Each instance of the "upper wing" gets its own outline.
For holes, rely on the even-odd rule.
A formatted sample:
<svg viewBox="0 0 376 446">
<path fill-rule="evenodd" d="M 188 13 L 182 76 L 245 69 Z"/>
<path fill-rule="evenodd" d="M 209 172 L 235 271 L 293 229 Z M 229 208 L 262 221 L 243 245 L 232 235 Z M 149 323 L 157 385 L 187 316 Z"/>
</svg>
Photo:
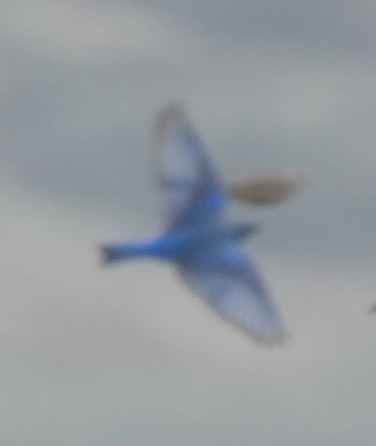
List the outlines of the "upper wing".
<svg viewBox="0 0 376 446">
<path fill-rule="evenodd" d="M 269 205 L 281 202 L 299 189 L 304 183 L 302 176 L 293 173 L 277 172 L 258 176 L 245 180 L 237 181 L 230 184 L 228 188 L 231 195 L 236 199 L 255 205 Z"/>
<path fill-rule="evenodd" d="M 246 256 L 232 247 L 223 247 L 211 253 L 201 254 L 187 264 L 183 265 L 181 269 L 183 276 L 190 285 L 197 290 L 207 303 L 223 317 L 239 327 L 259 341 L 271 344 L 283 341 L 286 335 L 280 315 L 274 306 L 258 273 Z"/>
<path fill-rule="evenodd" d="M 161 186 L 166 197 L 166 219 L 170 228 L 190 224 L 205 224 L 217 218 L 223 210 L 227 196 L 216 172 L 212 166 L 199 139 L 186 116 L 183 109 L 176 105 L 170 105 L 160 111 L 156 119 L 155 133 L 158 152 L 158 175 Z"/>
</svg>

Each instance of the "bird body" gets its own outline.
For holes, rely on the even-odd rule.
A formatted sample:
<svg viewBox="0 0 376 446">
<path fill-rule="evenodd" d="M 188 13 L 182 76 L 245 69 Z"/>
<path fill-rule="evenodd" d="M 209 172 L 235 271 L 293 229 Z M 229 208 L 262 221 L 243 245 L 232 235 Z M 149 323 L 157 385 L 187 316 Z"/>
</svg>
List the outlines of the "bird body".
<svg viewBox="0 0 376 446">
<path fill-rule="evenodd" d="M 188 259 L 205 249 L 209 251 L 211 246 L 215 246 L 225 241 L 230 242 L 239 242 L 247 237 L 252 233 L 256 232 L 259 227 L 255 224 L 248 222 L 246 223 L 237 223 L 221 228 L 200 226 L 192 228 L 188 227 L 171 231 L 167 233 L 149 240 L 132 244 L 125 244 L 103 245 L 102 248 L 104 263 L 108 263 L 116 261 L 128 260 L 134 257 L 152 257 L 160 260 L 175 261 L 183 264 Z"/>
<path fill-rule="evenodd" d="M 239 327 L 259 341 L 274 343 L 284 339 L 285 333 L 281 319 L 251 258 L 240 250 L 239 244 L 258 229 L 258 225 L 253 222 L 229 222 L 225 211 L 229 200 L 227 192 L 217 172 L 213 167 L 200 140 L 181 107 L 172 104 L 158 114 L 156 121 L 156 139 L 159 182 L 166 199 L 166 231 L 150 240 L 133 244 L 115 244 L 102 246 L 102 252 L 105 264 L 140 257 L 150 257 L 174 262 L 177 266 L 181 276 L 203 299 L 209 305 L 223 317 Z"/>
</svg>

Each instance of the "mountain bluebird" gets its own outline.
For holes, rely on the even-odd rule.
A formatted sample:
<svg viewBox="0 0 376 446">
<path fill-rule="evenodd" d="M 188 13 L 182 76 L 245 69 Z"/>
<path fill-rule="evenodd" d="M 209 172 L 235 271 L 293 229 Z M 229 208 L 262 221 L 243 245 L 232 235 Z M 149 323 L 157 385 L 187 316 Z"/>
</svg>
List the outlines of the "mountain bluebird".
<svg viewBox="0 0 376 446">
<path fill-rule="evenodd" d="M 255 339 L 270 344 L 282 341 L 285 336 L 285 331 L 280 317 L 252 260 L 239 249 L 239 243 L 257 231 L 257 225 L 252 222 L 230 222 L 225 213 L 229 199 L 224 186 L 217 172 L 212 165 L 200 140 L 182 108 L 176 105 L 171 105 L 161 110 L 156 119 L 155 134 L 156 138 L 159 182 L 166 200 L 166 228 L 162 234 L 141 243 L 133 244 L 107 244 L 101 247 L 103 260 L 107 264 L 146 256 L 175 262 L 182 277 L 203 299 L 212 308 L 225 319 L 237 326 Z"/>
</svg>

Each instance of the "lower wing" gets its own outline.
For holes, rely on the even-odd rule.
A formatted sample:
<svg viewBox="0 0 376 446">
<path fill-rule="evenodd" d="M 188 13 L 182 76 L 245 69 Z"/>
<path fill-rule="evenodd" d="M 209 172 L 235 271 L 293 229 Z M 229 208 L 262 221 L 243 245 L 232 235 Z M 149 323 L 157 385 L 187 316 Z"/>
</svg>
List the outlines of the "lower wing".
<svg viewBox="0 0 376 446">
<path fill-rule="evenodd" d="M 181 271 L 184 278 L 204 299 L 211 307 L 223 317 L 246 332 L 258 341 L 270 344 L 281 343 L 286 337 L 281 317 L 268 294 L 259 274 L 246 256 L 239 252 L 235 248 L 219 250 L 199 255 L 181 267 Z"/>
</svg>

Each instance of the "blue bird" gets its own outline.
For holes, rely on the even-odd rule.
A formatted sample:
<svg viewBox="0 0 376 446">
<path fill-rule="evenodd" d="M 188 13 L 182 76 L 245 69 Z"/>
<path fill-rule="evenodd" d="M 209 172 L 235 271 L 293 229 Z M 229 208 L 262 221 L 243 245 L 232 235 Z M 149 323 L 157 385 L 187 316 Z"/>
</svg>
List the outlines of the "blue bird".
<svg viewBox="0 0 376 446">
<path fill-rule="evenodd" d="M 239 327 L 256 340 L 271 344 L 282 341 L 286 336 L 282 321 L 252 260 L 239 249 L 239 244 L 257 231 L 258 227 L 254 222 L 243 222 L 231 223 L 228 219 L 226 213 L 229 197 L 224 185 L 209 159 L 203 145 L 182 108 L 173 104 L 161 110 L 156 119 L 155 133 L 158 151 L 158 165 L 159 182 L 166 199 L 166 214 L 167 224 L 164 232 L 156 237 L 138 244 L 106 244 L 101 247 L 103 260 L 105 264 L 137 258 L 148 257 L 175 262 L 183 279 L 201 295 L 205 302 L 224 318 Z"/>
</svg>

